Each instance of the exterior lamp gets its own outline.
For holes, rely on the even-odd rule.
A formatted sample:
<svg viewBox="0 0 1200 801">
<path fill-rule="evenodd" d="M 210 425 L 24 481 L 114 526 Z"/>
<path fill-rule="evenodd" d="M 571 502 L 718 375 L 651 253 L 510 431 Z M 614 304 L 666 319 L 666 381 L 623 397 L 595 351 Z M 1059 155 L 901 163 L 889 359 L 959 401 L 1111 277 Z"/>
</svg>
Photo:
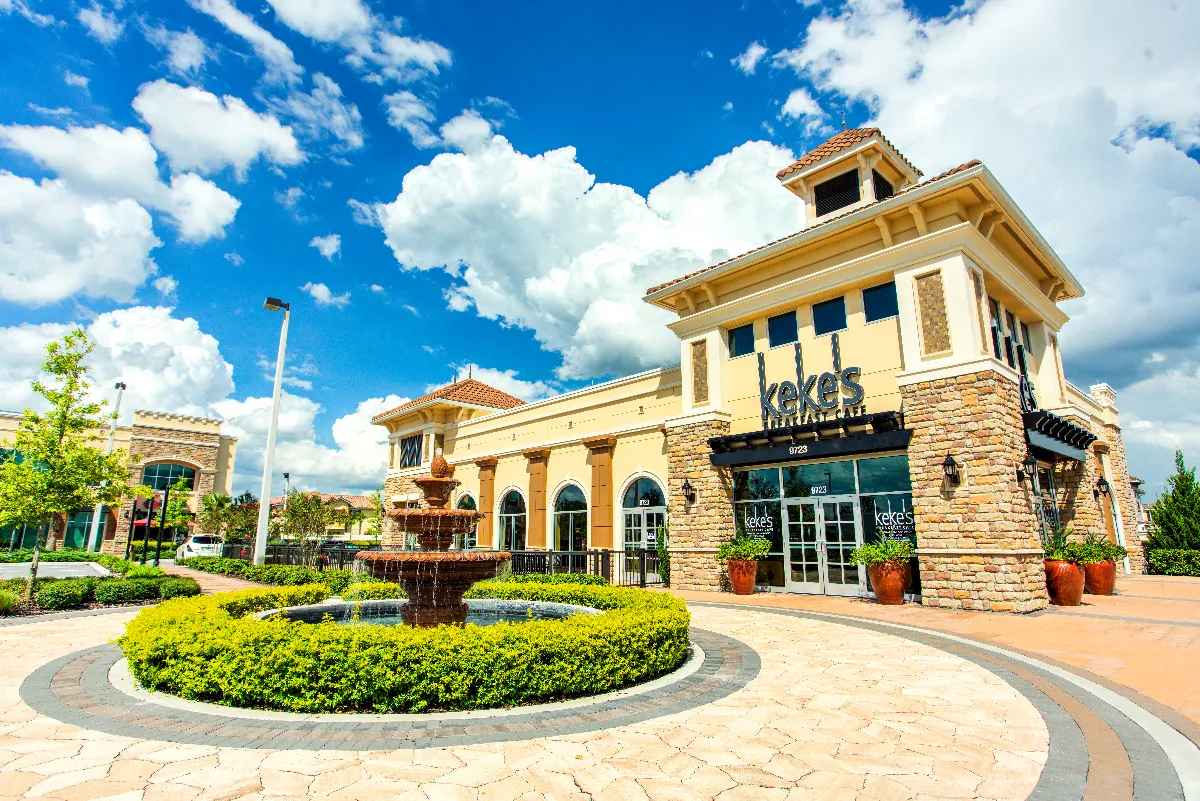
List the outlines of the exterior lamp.
<svg viewBox="0 0 1200 801">
<path fill-rule="evenodd" d="M 277 432 L 284 367 L 287 335 L 290 312 L 290 305 L 277 298 L 267 297 L 264 303 L 264 309 L 273 312 L 283 310 L 283 315 L 274 381 L 271 414 L 264 457 L 264 468 L 253 560 L 254 564 L 260 565 L 265 563 L 266 546 L 271 495 L 271 484 L 275 444 Z"/>
<path fill-rule="evenodd" d="M 948 453 L 945 459 L 942 463 L 942 468 L 948 482 L 953 486 L 957 486 L 960 482 L 959 466 L 955 459 Z"/>
<path fill-rule="evenodd" d="M 1028 479 L 1031 482 L 1037 471 L 1037 461 L 1033 454 L 1028 452 L 1017 472 L 1017 476 L 1018 484 Z"/>
<path fill-rule="evenodd" d="M 1098 501 L 1100 495 L 1108 496 L 1110 492 L 1110 484 L 1105 478 L 1101 477 L 1096 483 L 1095 488 L 1094 495 Z"/>
<path fill-rule="evenodd" d="M 696 494 L 695 490 L 688 480 L 685 478 L 681 488 L 685 499 L 688 504 L 694 504 L 696 499 Z"/>
</svg>

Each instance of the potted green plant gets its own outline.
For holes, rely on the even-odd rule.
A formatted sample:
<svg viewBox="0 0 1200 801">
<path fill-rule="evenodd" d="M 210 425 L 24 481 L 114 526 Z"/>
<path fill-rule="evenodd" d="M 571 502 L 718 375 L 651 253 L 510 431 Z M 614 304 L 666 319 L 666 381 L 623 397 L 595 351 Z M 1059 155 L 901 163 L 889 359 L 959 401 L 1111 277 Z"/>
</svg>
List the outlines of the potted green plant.
<svg viewBox="0 0 1200 801">
<path fill-rule="evenodd" d="M 1127 549 L 1102 536 L 1089 532 L 1085 541 L 1076 545 L 1078 561 L 1083 565 L 1085 592 L 1095 595 L 1114 595 L 1116 580 L 1116 561 L 1129 555 Z"/>
<path fill-rule="evenodd" d="M 730 541 L 721 544 L 718 549 L 717 560 L 726 563 L 729 577 L 734 593 L 740 595 L 749 595 L 753 593 L 759 560 L 763 558 L 770 551 L 770 542 L 766 539 L 741 535 Z"/>
<path fill-rule="evenodd" d="M 902 605 L 904 598 L 904 592 L 907 581 L 909 561 L 914 553 L 913 545 L 906 539 L 896 539 L 886 538 L 877 542 L 860 545 L 852 551 L 850 558 L 853 563 L 866 566 L 872 587 L 879 603 L 885 605 Z"/>
<path fill-rule="evenodd" d="M 1084 587 L 1084 573 L 1079 564 L 1079 546 L 1069 541 L 1070 528 L 1060 525 L 1054 528 L 1044 544 L 1044 562 L 1047 589 L 1050 603 L 1054 605 L 1067 606 L 1076 606 L 1081 604 Z"/>
</svg>

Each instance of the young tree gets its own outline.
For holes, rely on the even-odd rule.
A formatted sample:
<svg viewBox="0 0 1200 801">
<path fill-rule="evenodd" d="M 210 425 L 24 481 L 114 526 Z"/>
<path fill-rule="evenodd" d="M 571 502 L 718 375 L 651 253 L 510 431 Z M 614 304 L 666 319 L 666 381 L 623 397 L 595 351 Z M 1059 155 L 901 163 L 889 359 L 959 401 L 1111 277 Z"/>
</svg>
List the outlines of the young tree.
<svg viewBox="0 0 1200 801">
<path fill-rule="evenodd" d="M 98 445 L 100 428 L 113 417 L 102 412 L 108 401 L 88 402 L 88 366 L 83 362 L 95 347 L 83 330 L 76 328 L 57 341 L 48 344 L 42 368 L 46 379 L 32 382 L 34 392 L 44 398 L 50 410 L 42 414 L 26 408 L 12 447 L 22 456 L 0 463 L 0 525 L 30 525 L 40 529 L 55 524 L 75 509 L 99 505 L 119 506 L 129 475 L 126 452 L 117 450 L 107 456 Z M 35 539 L 27 596 L 31 593 L 40 555 L 40 537 Z"/>
<path fill-rule="evenodd" d="M 232 507 L 232 499 L 227 495 L 220 493 L 211 493 L 201 498 L 201 508 L 197 518 L 197 523 L 201 531 L 212 534 L 223 541 L 230 524 L 230 511 Z"/>
<path fill-rule="evenodd" d="M 1178 549 L 1185 550 L 1200 550 L 1200 486 L 1197 482 L 1196 468 L 1186 468 L 1182 451 L 1177 449 L 1175 459 L 1175 473 L 1168 478 L 1167 492 L 1160 496 L 1151 508 L 1150 514 L 1154 530 L 1146 544 L 1146 550 Z"/>
<path fill-rule="evenodd" d="M 346 517 L 346 510 L 334 507 L 327 503 L 318 492 L 303 493 L 294 490 L 289 494 L 286 510 L 280 512 L 281 529 L 284 538 L 296 538 L 304 551 L 305 562 L 311 562 L 315 554 L 314 548 L 325 535 L 329 528 L 336 525 L 344 525 Z"/>
<path fill-rule="evenodd" d="M 380 487 L 371 493 L 371 498 L 372 508 L 366 519 L 365 533 L 370 537 L 380 538 L 382 534 L 382 522 L 385 512 L 384 499 L 384 488 Z"/>
</svg>

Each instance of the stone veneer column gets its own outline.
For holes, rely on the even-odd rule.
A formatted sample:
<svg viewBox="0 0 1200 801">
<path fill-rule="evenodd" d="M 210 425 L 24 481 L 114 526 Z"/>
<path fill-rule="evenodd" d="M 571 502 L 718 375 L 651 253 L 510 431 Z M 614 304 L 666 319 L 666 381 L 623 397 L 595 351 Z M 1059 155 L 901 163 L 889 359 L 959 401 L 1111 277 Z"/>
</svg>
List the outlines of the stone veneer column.
<svg viewBox="0 0 1200 801">
<path fill-rule="evenodd" d="M 429 507 L 420 489 L 413 480 L 422 474 L 418 472 L 408 475 L 390 476 L 385 479 L 384 486 L 384 509 L 402 508 L 392 503 L 391 498 L 398 495 L 412 499 L 402 502 L 405 506 L 414 504 L 419 508 Z M 403 547 L 405 543 L 403 534 L 389 518 L 385 516 L 381 523 L 381 546 L 393 548 Z"/>
<path fill-rule="evenodd" d="M 713 466 L 710 459 L 709 439 L 730 434 L 729 420 L 720 418 L 668 426 L 666 430 L 668 461 L 669 550 L 671 555 L 671 571 L 670 584 L 673 589 L 700 590 L 719 590 L 726 581 L 724 568 L 715 560 L 717 546 L 733 538 L 732 476 L 729 468 Z M 695 492 L 695 503 L 688 504 L 681 489 L 686 478 Z"/>
<path fill-rule="evenodd" d="M 547 464 L 550 453 L 548 448 L 524 450 L 523 454 L 528 460 L 529 481 L 528 528 L 526 548 L 531 549 L 547 549 L 546 514 Z"/>
<path fill-rule="evenodd" d="M 477 536 L 477 546 L 483 548 L 493 548 L 495 509 L 495 473 L 498 460 L 495 456 L 474 461 L 479 470 L 479 488 L 478 509 L 484 516 L 478 521 Z"/>
<path fill-rule="evenodd" d="M 1110 448 L 1108 456 L 1112 487 L 1111 491 L 1120 511 L 1121 525 L 1129 555 L 1131 572 L 1137 574 L 1146 573 L 1145 557 L 1138 531 L 1138 521 L 1137 502 L 1130 479 L 1120 427 L 1104 424 L 1101 435 L 1106 441 Z"/>
<path fill-rule="evenodd" d="M 1047 606 L 1043 558 L 1032 500 L 1027 490 L 1017 483 L 1016 469 L 1027 451 L 1016 382 L 994 371 L 982 372 L 902 386 L 905 425 L 913 431 L 908 454 L 912 484 L 923 602 L 927 606 L 1027 613 Z M 948 452 L 959 463 L 963 478 L 958 486 L 950 487 L 944 478 L 942 463 Z"/>
<path fill-rule="evenodd" d="M 614 543 L 613 532 L 614 521 L 612 471 L 613 450 L 616 444 L 616 437 L 604 437 L 582 441 L 583 445 L 589 450 L 592 470 L 591 475 L 590 499 L 591 549 L 611 549 Z"/>
</svg>

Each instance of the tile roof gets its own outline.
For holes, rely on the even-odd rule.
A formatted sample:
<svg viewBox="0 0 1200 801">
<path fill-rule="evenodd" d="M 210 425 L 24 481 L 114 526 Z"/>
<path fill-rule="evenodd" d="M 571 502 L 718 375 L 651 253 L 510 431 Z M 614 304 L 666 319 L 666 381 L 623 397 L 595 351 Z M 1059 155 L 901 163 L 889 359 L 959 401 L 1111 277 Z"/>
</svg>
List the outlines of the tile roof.
<svg viewBox="0 0 1200 801">
<path fill-rule="evenodd" d="M 437 399 L 499 409 L 507 409 L 522 405 L 524 401 L 510 395 L 472 378 L 468 378 L 444 386 L 395 408 L 375 416 L 373 422 L 407 409 L 416 407 Z"/>
<path fill-rule="evenodd" d="M 920 177 L 922 172 L 904 157 L 881 132 L 879 128 L 870 128 L 856 128 L 842 131 L 814 148 L 792 164 L 777 173 L 777 178 L 782 181 L 789 175 L 805 168 L 876 135 L 891 148 L 901 160 Z"/>
<path fill-rule="evenodd" d="M 884 200 L 874 201 L 866 205 L 850 209 L 846 212 L 799 231 L 763 245 L 731 258 L 656 286 L 648 288 L 645 294 L 649 295 L 676 284 L 718 268 L 749 255 L 772 247 L 796 236 L 822 227 L 849 215 L 891 199 L 886 197 Z M 954 167 L 941 174 L 920 183 L 908 186 L 896 193 L 896 197 L 947 178 L 983 163 L 976 159 Z"/>
<path fill-rule="evenodd" d="M 356 495 L 344 493 L 331 494 L 327 493 L 319 493 L 323 501 L 340 500 L 347 502 L 351 508 L 360 509 L 371 508 L 373 505 L 373 497 L 369 495 Z M 271 507 L 283 505 L 283 496 L 276 496 L 271 499 Z"/>
</svg>

